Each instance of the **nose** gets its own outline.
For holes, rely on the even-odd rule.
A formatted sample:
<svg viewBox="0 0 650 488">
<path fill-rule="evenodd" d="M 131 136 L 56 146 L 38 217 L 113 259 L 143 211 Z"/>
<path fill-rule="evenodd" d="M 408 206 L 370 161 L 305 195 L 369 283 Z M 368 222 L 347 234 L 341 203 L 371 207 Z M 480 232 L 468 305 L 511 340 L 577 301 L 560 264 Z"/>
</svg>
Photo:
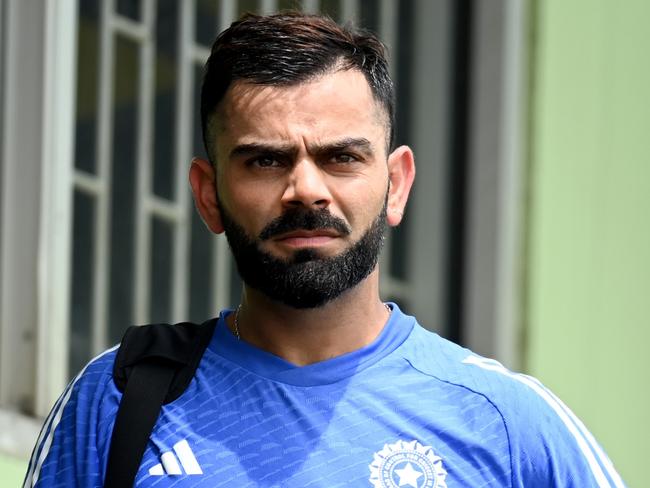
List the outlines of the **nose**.
<svg viewBox="0 0 650 488">
<path fill-rule="evenodd" d="M 331 196 L 322 170 L 315 162 L 309 159 L 303 159 L 296 162 L 289 175 L 286 188 L 282 197 L 282 205 L 287 208 L 302 206 L 309 208 L 326 208 L 331 202 Z"/>
</svg>

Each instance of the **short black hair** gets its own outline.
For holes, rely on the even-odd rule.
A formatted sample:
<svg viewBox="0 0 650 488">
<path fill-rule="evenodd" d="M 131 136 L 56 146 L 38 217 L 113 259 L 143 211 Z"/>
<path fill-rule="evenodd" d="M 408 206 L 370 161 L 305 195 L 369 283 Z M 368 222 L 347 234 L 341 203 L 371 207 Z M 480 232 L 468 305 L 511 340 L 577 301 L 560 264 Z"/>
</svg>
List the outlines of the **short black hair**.
<svg viewBox="0 0 650 488">
<path fill-rule="evenodd" d="M 395 108 L 393 83 L 390 77 L 385 46 L 373 33 L 348 24 L 342 27 L 328 17 L 292 11 L 265 16 L 246 14 L 218 36 L 212 47 L 211 54 L 206 63 L 201 93 L 201 120 L 204 142 L 208 156 L 216 164 L 212 149 L 214 143 L 209 133 L 211 119 L 218 105 L 234 81 L 242 80 L 259 85 L 288 86 L 303 83 L 327 73 L 333 69 L 357 69 L 365 76 L 374 98 L 386 112 L 389 149 L 394 144 L 394 118 Z"/>
</svg>

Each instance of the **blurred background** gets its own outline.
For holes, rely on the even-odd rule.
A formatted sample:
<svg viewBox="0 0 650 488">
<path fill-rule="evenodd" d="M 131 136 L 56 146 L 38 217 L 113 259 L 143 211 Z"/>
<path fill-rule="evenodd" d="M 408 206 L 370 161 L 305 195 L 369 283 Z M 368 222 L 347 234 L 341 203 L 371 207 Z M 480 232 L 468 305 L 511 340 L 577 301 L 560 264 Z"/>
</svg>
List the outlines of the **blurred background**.
<svg viewBox="0 0 650 488">
<path fill-rule="evenodd" d="M 128 324 L 158 321 L 204 320 L 239 302 L 239 283 L 224 239 L 208 234 L 193 210 L 186 177 L 192 155 L 202 155 L 198 100 L 203 66 L 215 35 L 245 11 L 268 13 L 287 8 L 326 13 L 340 22 L 352 21 L 378 33 L 389 48 L 398 101 L 397 140 L 415 150 L 418 175 L 404 223 L 390 234 L 382 259 L 384 299 L 396 301 L 429 329 L 542 380 L 575 411 L 605 448 L 629 486 L 644 486 L 650 404 L 650 298 L 650 56 L 642 54 L 650 41 L 650 3 L 642 0 L 159 0 L 0 0 L 0 480 L 3 486 L 19 486 L 43 419 L 69 380 L 96 354 L 118 341 Z"/>
</svg>

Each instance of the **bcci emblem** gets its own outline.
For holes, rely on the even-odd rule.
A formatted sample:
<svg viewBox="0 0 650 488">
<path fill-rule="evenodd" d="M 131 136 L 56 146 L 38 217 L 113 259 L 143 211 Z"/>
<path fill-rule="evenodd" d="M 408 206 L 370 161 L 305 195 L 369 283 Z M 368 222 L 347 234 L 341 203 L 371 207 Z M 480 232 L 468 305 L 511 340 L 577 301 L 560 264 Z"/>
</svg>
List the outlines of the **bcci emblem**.
<svg viewBox="0 0 650 488">
<path fill-rule="evenodd" d="M 395 443 L 384 445 L 382 450 L 374 454 L 373 462 L 369 466 L 371 474 L 369 480 L 375 488 L 397 488 L 401 487 L 422 488 L 448 488 L 445 481 L 447 473 L 442 465 L 442 459 L 434 453 L 430 446 L 425 446 L 414 440 L 409 442 L 400 440 Z"/>
</svg>

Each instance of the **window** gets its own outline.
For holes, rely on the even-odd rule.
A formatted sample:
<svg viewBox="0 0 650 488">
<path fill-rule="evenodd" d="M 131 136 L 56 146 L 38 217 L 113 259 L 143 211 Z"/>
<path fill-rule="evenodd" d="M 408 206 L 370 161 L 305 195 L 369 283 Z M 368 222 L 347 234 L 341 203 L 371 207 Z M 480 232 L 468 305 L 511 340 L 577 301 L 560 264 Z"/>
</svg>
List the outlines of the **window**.
<svg viewBox="0 0 650 488">
<path fill-rule="evenodd" d="M 205 156 L 200 134 L 198 101 L 203 67 L 215 35 L 246 10 L 271 12 L 292 2 L 208 1 L 105 2 L 88 0 L 79 3 L 76 117 L 73 200 L 73 237 L 69 358 L 68 375 L 74 374 L 95 354 L 118 341 L 128 324 L 158 321 L 205 320 L 222 308 L 238 304 L 240 285 L 223 236 L 210 235 L 194 211 L 187 183 L 187 168 L 192 155 Z M 448 85 L 445 72 L 438 67 L 447 63 L 446 43 L 432 54 L 434 66 L 424 66 L 432 73 L 441 72 L 426 82 L 441 87 L 415 86 L 410 82 L 416 68 L 427 64 L 424 52 L 415 65 L 414 45 L 424 40 L 414 35 L 399 36 L 398 32 L 406 32 L 415 17 L 416 2 L 368 1 L 302 2 L 305 9 L 325 12 L 340 21 L 355 19 L 394 45 L 394 69 L 400 96 L 409 100 L 399 115 L 398 138 L 406 144 L 420 136 L 422 146 L 431 133 L 430 129 L 412 136 L 414 93 L 418 92 L 417 102 L 434 108 L 423 117 L 444 119 L 446 112 L 444 91 Z M 432 192 L 421 190 L 420 204 L 427 210 L 407 215 L 405 224 L 393 233 L 384 256 L 385 276 L 382 285 L 385 297 L 399 301 L 407 310 L 426 309 L 431 302 L 429 284 L 436 272 L 414 277 L 413 269 L 429 269 L 433 259 L 430 249 L 438 222 L 425 220 L 437 212 L 443 200 L 427 201 L 424 196 Z M 426 42 L 437 43 L 449 33 L 438 29 Z M 440 166 L 445 156 L 443 151 L 425 157 Z M 439 2 L 440 13 L 446 14 L 446 2 Z M 442 142 L 444 135 L 439 133 L 434 139 Z M 444 133 L 444 123 L 437 124 Z"/>
<path fill-rule="evenodd" d="M 310 12 L 325 12 L 341 22 L 351 18 L 377 32 L 389 46 L 398 97 L 397 138 L 415 149 L 419 174 L 403 225 L 391 234 L 382 258 L 382 295 L 399 303 L 426 326 L 460 338 L 481 352 L 504 358 L 516 351 L 513 329 L 496 325 L 515 306 L 512 290 L 516 251 L 518 146 L 517 115 L 520 105 L 523 12 L 519 2 L 497 1 L 488 6 L 469 0 L 308 0 L 302 2 L 262 0 L 85 0 L 77 2 L 54 2 L 45 9 L 37 2 L 1 2 L 0 20 L 2 80 L 0 84 L 0 198 L 0 405 L 32 415 L 45 415 L 68 380 L 92 356 L 118 340 L 127 324 L 157 321 L 203 320 L 238 302 L 240 284 L 223 237 L 210 235 L 195 213 L 186 181 L 190 157 L 203 154 L 198 121 L 198 94 L 203 65 L 215 34 L 246 10 L 269 12 L 296 5 Z M 454 303 L 447 296 L 454 273 L 461 273 Z M 460 197 L 449 184 L 461 163 Z M 462 270 L 447 265 L 454 244 Z M 454 307 L 465 312 L 459 324 L 449 326 Z M 464 240 L 450 239 L 454 225 L 463 229 Z M 455 205 L 460 205 L 459 222 L 449 220 Z M 464 114 L 459 114 L 459 97 L 465 97 Z M 460 76 L 468 77 L 464 89 L 458 90 Z M 460 146 L 467 145 L 466 153 L 454 159 Z M 505 337 L 504 351 L 494 344 Z"/>
</svg>

